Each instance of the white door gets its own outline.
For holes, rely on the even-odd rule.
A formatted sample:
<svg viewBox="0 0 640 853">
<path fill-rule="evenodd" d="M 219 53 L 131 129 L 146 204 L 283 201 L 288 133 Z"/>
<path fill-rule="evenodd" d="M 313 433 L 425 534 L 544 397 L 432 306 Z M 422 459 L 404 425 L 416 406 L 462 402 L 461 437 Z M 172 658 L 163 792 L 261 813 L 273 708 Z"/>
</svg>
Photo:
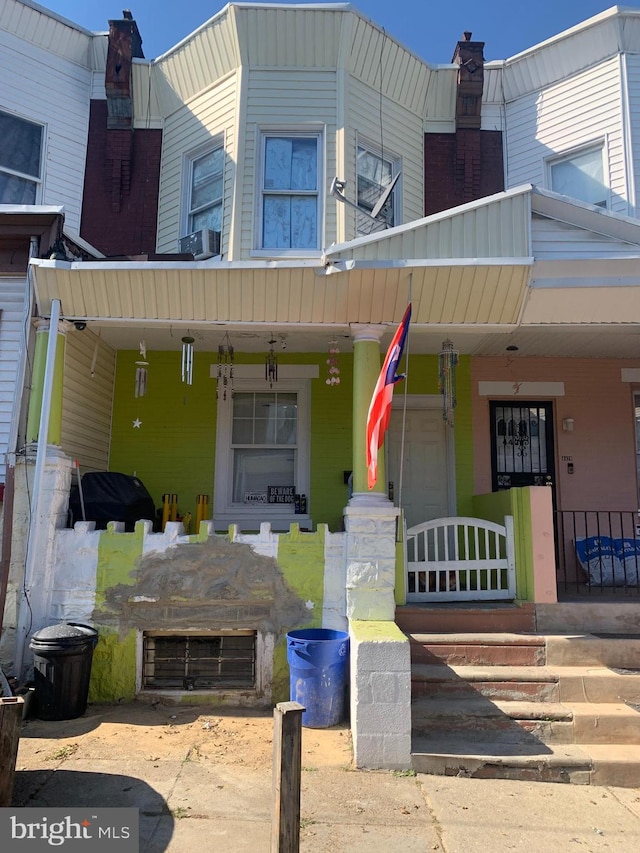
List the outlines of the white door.
<svg viewBox="0 0 640 853">
<path fill-rule="evenodd" d="M 395 506 L 402 503 L 408 528 L 429 520 L 449 516 L 448 455 L 446 429 L 440 408 L 412 408 L 405 411 L 404 462 L 402 473 L 402 486 L 400 482 L 400 457 L 402 442 L 403 411 L 394 407 L 387 436 L 388 480 L 393 483 L 393 497 Z"/>
</svg>

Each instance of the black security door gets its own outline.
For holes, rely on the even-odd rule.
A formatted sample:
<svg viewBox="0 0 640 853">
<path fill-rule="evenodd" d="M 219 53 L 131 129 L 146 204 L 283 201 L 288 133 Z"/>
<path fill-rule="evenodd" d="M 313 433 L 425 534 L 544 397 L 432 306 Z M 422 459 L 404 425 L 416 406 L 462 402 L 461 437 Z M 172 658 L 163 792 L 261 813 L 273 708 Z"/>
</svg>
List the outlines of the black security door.
<svg viewBox="0 0 640 853">
<path fill-rule="evenodd" d="M 497 491 L 517 487 L 545 485 L 553 487 L 555 483 L 552 406 L 549 402 L 520 401 L 516 403 L 493 400 L 490 404 L 491 422 L 492 471 L 492 490 Z"/>
</svg>

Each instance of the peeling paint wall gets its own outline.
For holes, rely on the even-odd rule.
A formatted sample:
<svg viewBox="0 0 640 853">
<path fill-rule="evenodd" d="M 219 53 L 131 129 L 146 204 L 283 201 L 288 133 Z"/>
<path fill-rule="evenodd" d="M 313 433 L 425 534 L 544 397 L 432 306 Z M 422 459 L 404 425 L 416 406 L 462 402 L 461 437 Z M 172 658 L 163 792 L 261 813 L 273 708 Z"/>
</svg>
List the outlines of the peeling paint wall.
<svg viewBox="0 0 640 853">
<path fill-rule="evenodd" d="M 344 589 L 343 534 L 329 534 L 324 524 L 314 533 L 303 533 L 294 524 L 288 533 L 274 534 L 266 523 L 256 535 L 246 535 L 231 527 L 228 536 L 215 535 L 211 523 L 202 523 L 200 535 L 186 536 L 180 523 L 168 523 L 164 533 L 152 533 L 149 522 L 138 522 L 133 533 L 124 533 L 121 524 L 111 523 L 106 531 L 94 531 L 92 522 L 78 523 L 73 530 L 56 531 L 54 611 L 57 618 L 91 622 L 99 630 L 99 641 L 94 654 L 89 701 L 114 701 L 133 698 L 140 688 L 142 639 L 144 632 L 167 631 L 212 633 L 246 628 L 257 632 L 258 671 L 252 700 L 258 703 L 288 699 L 289 678 L 286 654 L 286 633 L 293 628 L 322 626 L 324 613 L 346 626 L 344 603 L 339 590 Z M 221 701 L 218 691 L 180 696 L 184 700 Z"/>
</svg>

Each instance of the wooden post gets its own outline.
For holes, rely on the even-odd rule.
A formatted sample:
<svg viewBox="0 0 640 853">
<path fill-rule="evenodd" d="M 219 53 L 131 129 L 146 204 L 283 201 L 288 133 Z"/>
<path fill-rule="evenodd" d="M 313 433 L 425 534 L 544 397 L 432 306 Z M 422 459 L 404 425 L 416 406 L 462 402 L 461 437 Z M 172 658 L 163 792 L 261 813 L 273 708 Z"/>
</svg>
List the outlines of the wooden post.
<svg viewBox="0 0 640 853">
<path fill-rule="evenodd" d="M 24 701 L 22 697 L 1 697 L 0 702 L 0 807 L 10 807 L 12 803 L 13 785 L 17 753 L 22 721 Z"/>
<path fill-rule="evenodd" d="M 290 701 L 276 704 L 274 712 L 273 805 L 271 848 L 271 853 L 299 853 L 300 822 L 301 749 L 302 713 L 306 710 L 300 703 Z"/>
</svg>

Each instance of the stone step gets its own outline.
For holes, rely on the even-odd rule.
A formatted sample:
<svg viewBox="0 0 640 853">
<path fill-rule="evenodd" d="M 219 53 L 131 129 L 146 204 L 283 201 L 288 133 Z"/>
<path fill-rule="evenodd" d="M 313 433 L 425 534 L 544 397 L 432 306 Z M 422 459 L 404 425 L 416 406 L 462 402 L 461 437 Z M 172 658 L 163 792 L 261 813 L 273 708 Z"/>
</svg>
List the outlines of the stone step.
<svg viewBox="0 0 640 853">
<path fill-rule="evenodd" d="M 494 701 L 477 693 L 473 696 L 458 699 L 424 696 L 412 702 L 412 729 L 415 734 L 431 737 L 441 737 L 449 733 L 473 733 L 476 738 L 502 740 L 510 743 L 521 742 L 526 745 L 532 738 L 545 744 L 560 743 L 640 744 L 640 706 L 623 703 L 573 703 L 517 701 Z"/>
<path fill-rule="evenodd" d="M 546 635 L 546 664 L 556 666 L 601 666 L 621 668 L 629 670 L 640 669 L 640 636 L 583 634 L 581 635 Z"/>
<path fill-rule="evenodd" d="M 412 695 L 416 698 L 423 695 L 457 697 L 473 695 L 474 691 L 494 700 L 532 700 L 539 701 L 609 703 L 623 702 L 640 705 L 640 671 L 615 669 L 603 667 L 503 666 L 474 666 L 438 664 L 413 664 L 412 669 Z"/>
<path fill-rule="evenodd" d="M 397 607 L 395 614 L 396 621 L 400 628 L 407 633 L 428 631 L 445 632 L 533 632 L 535 628 L 535 609 L 532 604 L 526 603 L 519 605 L 511 603 L 475 603 L 471 605 L 460 603 L 430 603 L 421 604 L 409 604 Z"/>
<path fill-rule="evenodd" d="M 534 634 L 496 633 L 475 634 L 461 633 L 428 634 L 412 633 L 408 635 L 410 641 L 411 657 L 413 663 L 434 664 L 444 662 L 453 665 L 536 666 L 545 665 L 545 638 Z"/>
<path fill-rule="evenodd" d="M 531 745 L 524 749 L 521 744 L 479 740 L 459 735 L 437 740 L 414 736 L 412 747 L 412 761 L 415 772 L 437 775 L 511 779 L 516 780 L 601 785 L 634 788 L 640 786 L 640 745 L 567 744 L 538 744 L 537 750 Z"/>
<path fill-rule="evenodd" d="M 548 702 L 496 702 L 478 694 L 462 699 L 452 699 L 436 697 L 422 697 L 412 702 L 412 729 L 414 734 L 437 739 L 453 734 L 466 734 L 480 740 L 494 740 L 538 749 L 541 742 L 574 743 L 573 716 L 570 709 L 558 703 Z"/>
<path fill-rule="evenodd" d="M 523 700 L 543 702 L 558 701 L 559 696 L 558 675 L 541 666 L 464 666 L 441 664 L 413 664 L 411 672 L 412 694 L 414 698 L 421 696 L 435 696 L 445 698 L 463 698 L 477 693 L 493 700 Z"/>
</svg>

